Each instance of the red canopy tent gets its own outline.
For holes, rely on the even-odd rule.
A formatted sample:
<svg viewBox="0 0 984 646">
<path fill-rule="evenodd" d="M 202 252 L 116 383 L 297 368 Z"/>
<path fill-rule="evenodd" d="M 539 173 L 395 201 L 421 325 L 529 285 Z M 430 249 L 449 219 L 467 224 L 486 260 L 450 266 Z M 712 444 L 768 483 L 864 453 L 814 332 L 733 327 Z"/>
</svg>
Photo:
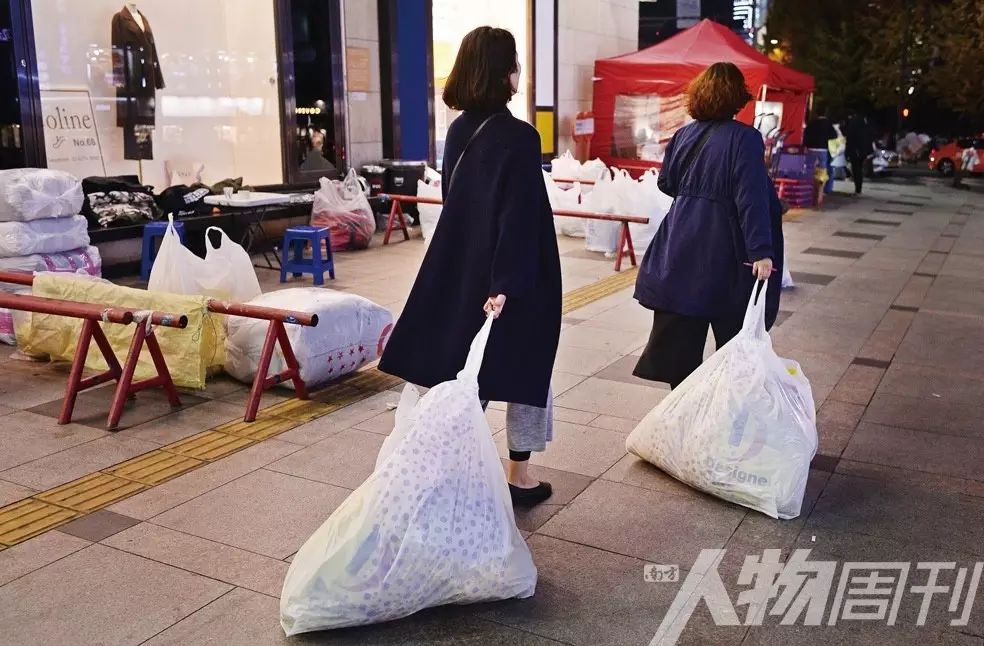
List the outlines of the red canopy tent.
<svg viewBox="0 0 984 646">
<path fill-rule="evenodd" d="M 714 62 L 731 61 L 740 68 L 756 101 L 750 102 L 738 115 L 738 120 L 755 125 L 765 134 L 788 131 L 787 142 L 794 143 L 801 141 L 804 118 L 814 86 L 814 77 L 786 67 L 769 59 L 727 28 L 709 19 L 704 21 L 656 45 L 637 52 L 595 62 L 593 112 L 595 129 L 590 152 L 609 164 L 628 168 L 658 166 L 666 144 L 674 132 L 689 120 L 685 107 L 684 94 L 689 82 Z"/>
</svg>

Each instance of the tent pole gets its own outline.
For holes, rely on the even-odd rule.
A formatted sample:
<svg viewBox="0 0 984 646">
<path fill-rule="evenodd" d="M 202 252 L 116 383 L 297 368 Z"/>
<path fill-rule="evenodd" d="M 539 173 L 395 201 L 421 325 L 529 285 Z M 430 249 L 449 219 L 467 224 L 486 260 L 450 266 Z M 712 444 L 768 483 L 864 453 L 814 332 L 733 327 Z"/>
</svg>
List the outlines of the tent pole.
<svg viewBox="0 0 984 646">
<path fill-rule="evenodd" d="M 761 96 L 760 101 L 764 101 L 766 100 L 767 92 L 768 88 L 766 84 L 763 84 L 761 90 Z"/>
</svg>

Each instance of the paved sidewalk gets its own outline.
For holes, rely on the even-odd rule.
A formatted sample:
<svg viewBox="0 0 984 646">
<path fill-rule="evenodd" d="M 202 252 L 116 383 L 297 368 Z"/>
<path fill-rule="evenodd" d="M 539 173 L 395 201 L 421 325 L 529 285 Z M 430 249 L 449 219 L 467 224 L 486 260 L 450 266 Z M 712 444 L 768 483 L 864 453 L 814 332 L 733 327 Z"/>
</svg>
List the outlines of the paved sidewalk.
<svg viewBox="0 0 984 646">
<path fill-rule="evenodd" d="M 820 442 L 801 518 L 779 522 L 693 491 L 624 452 L 624 436 L 669 391 L 630 375 L 647 335 L 651 315 L 633 302 L 627 288 L 567 314 L 554 379 L 557 429 L 548 451 L 533 458 L 539 476 L 555 484 L 549 503 L 516 514 L 541 574 L 533 599 L 430 610 L 391 624 L 285 639 L 277 623 L 280 587 L 292 554 L 369 472 L 392 421 L 396 390 L 380 393 L 0 552 L 0 644 L 453 644 L 649 644 L 682 583 L 646 583 L 643 564 L 680 565 L 681 580 L 689 576 L 701 549 L 727 549 L 718 571 L 741 622 L 747 613 L 738 593 L 752 589 L 738 578 L 744 559 L 769 549 L 813 548 L 810 560 L 913 562 L 909 585 L 925 585 L 927 572 L 915 569 L 915 561 L 953 561 L 963 567 L 984 560 L 984 427 L 978 406 L 984 396 L 984 196 L 929 182 L 904 186 L 874 184 L 858 199 L 835 195 L 821 212 L 804 212 L 785 225 L 789 261 L 798 287 L 784 294 L 773 343 L 780 354 L 800 361 L 815 390 Z M 130 428 L 112 436 L 101 430 L 102 394 L 81 402 L 79 423 L 59 428 L 51 417 L 65 380 L 54 368 L 12 361 L 4 349 L 0 384 L 0 507 L 240 416 L 246 387 L 219 379 L 186 410 L 174 413 L 145 395 L 123 420 Z M 683 628 L 678 644 L 984 644 L 984 601 L 979 600 L 967 626 L 950 626 L 949 593 L 935 596 L 924 627 L 916 627 L 922 597 L 906 593 L 891 628 L 883 621 L 844 621 L 822 626 L 779 626 L 780 616 L 767 616 L 763 626 L 717 625 L 702 602 Z M 338 285 L 399 311 L 424 249 L 419 240 L 341 258 Z M 581 252 L 576 241 L 562 240 L 566 291 L 611 276 L 610 262 Z M 504 414 L 494 405 L 488 416 L 504 453 Z M 943 571 L 938 581 L 950 585 L 954 573 Z M 264 289 L 276 282 L 264 274 Z"/>
</svg>

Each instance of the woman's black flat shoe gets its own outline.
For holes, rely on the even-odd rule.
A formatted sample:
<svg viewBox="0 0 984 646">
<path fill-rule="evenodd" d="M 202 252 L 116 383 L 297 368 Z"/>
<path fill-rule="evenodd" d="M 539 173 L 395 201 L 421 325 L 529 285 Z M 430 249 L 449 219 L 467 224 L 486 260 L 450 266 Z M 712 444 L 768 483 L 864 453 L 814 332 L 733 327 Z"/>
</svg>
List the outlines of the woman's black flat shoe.
<svg viewBox="0 0 984 646">
<path fill-rule="evenodd" d="M 552 487 L 549 482 L 545 482 L 541 481 L 536 487 L 528 488 L 522 488 L 509 484 L 509 489 L 513 505 L 535 505 L 549 498 L 552 493 Z"/>
</svg>

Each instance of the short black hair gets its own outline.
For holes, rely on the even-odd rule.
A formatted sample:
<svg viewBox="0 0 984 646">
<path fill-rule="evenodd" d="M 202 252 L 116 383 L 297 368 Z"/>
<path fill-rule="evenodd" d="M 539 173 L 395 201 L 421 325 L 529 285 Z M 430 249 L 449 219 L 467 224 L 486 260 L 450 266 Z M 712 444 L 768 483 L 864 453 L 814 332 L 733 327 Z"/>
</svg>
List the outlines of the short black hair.
<svg viewBox="0 0 984 646">
<path fill-rule="evenodd" d="M 472 111 L 491 112 L 503 109 L 514 93 L 508 77 L 517 70 L 517 55 L 515 39 L 508 30 L 484 26 L 475 29 L 467 34 L 462 41 L 453 66 L 443 90 L 443 100 L 452 109 L 462 111 Z"/>
</svg>

